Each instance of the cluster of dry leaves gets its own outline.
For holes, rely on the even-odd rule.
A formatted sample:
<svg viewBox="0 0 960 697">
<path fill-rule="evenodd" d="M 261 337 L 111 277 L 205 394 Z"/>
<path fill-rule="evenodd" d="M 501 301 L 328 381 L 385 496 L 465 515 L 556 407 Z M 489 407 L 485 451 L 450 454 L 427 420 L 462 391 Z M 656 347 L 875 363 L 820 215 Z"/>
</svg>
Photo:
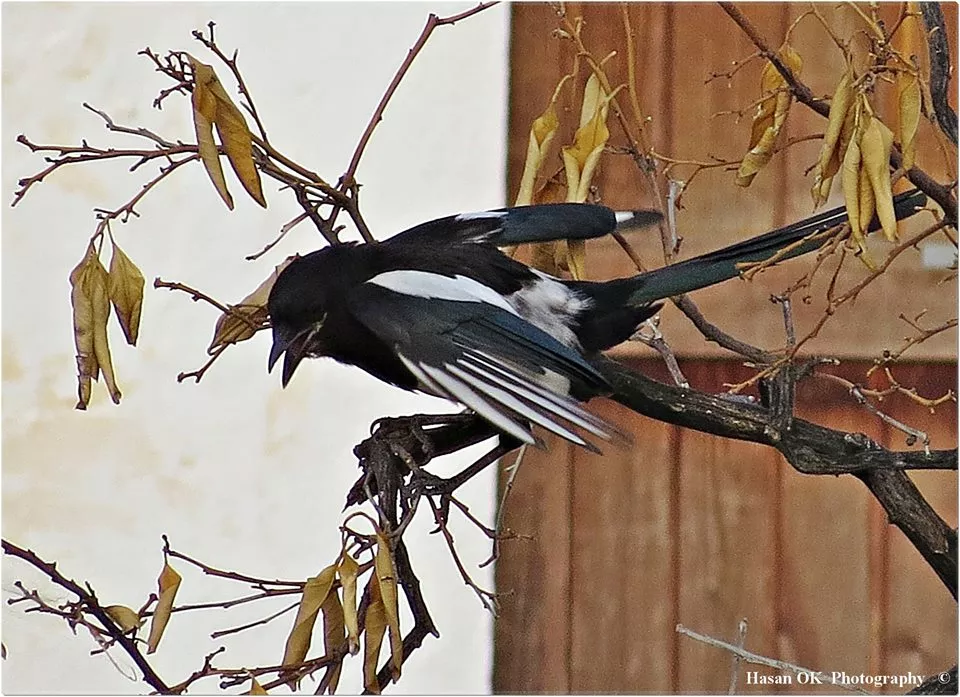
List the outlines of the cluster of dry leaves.
<svg viewBox="0 0 960 697">
<path fill-rule="evenodd" d="M 573 71 L 560 80 L 546 109 L 531 125 L 524 167 L 518 192 L 514 205 L 519 206 L 558 200 L 580 203 L 587 201 L 591 188 L 591 184 L 610 136 L 607 124 L 611 101 L 618 90 L 609 91 L 604 88 L 605 78 L 602 72 L 603 61 L 591 66 L 592 70 L 584 86 L 579 121 L 572 143 L 561 148 L 564 178 L 563 186 L 552 176 L 540 188 L 536 188 L 537 179 L 548 157 L 550 147 L 560 126 L 556 103 L 565 86 L 575 78 L 579 71 L 579 60 L 575 60 Z M 566 271 L 577 280 L 586 279 L 586 249 L 584 240 L 571 240 L 533 244 L 531 265 L 545 272 L 556 275 Z M 574 30 L 579 33 L 579 23 Z M 560 190 L 565 186 L 565 194 Z"/>
<path fill-rule="evenodd" d="M 877 268 L 866 248 L 866 229 L 876 213 L 887 241 L 897 240 L 897 223 L 894 211 L 892 187 L 893 177 L 889 163 L 894 142 L 898 140 L 903 156 L 902 170 L 910 169 L 915 163 L 915 142 L 924 100 L 923 85 L 916 57 L 924 41 L 923 28 L 916 3 L 911 2 L 889 40 L 880 28 L 865 14 L 862 18 L 883 43 L 884 53 L 865 69 L 856 71 L 852 54 L 845 49 L 846 69 L 834 89 L 821 151 L 813 168 L 814 182 L 811 192 L 816 209 L 827 200 L 835 177 L 839 173 L 853 242 L 862 261 L 873 271 Z M 774 64 L 768 60 L 761 73 L 761 98 L 754 117 L 748 150 L 737 171 L 736 184 L 746 187 L 773 156 L 793 101 L 791 86 Z M 896 135 L 880 118 L 872 102 L 877 80 L 887 73 L 893 73 L 898 97 L 898 126 Z M 778 52 L 779 59 L 798 78 L 804 63 L 801 57 L 786 41 Z"/>
<path fill-rule="evenodd" d="M 99 256 L 103 238 L 102 233 L 91 240 L 83 258 L 70 275 L 75 345 L 77 352 L 78 380 L 78 409 L 86 409 L 91 396 L 92 380 L 97 380 L 101 372 L 114 403 L 119 403 L 121 396 L 112 364 L 107 332 L 111 303 L 128 344 L 135 345 L 138 336 L 143 296 L 144 276 L 111 237 L 113 251 L 109 271 L 103 267 Z"/>
<path fill-rule="evenodd" d="M 304 663 L 311 646 L 315 626 L 322 613 L 324 654 L 328 659 L 320 693 L 332 694 L 336 691 L 345 657 L 359 653 L 362 635 L 364 688 L 379 694 L 377 671 L 379 654 L 385 638 L 389 635 L 391 676 L 395 682 L 400 677 L 403 653 L 397 575 L 388 535 L 365 513 L 355 513 L 343 523 L 344 542 L 337 560 L 304 582 L 294 622 L 285 643 L 280 675 L 293 689 L 297 688 L 298 676 L 284 676 L 284 669 L 292 670 Z M 124 632 L 134 636 L 145 623 L 147 615 L 151 617 L 150 630 L 146 642 L 148 655 L 155 652 L 174 611 L 174 602 L 182 582 L 182 576 L 166 560 L 159 576 L 155 607 L 150 611 L 150 601 L 139 612 L 125 605 L 105 605 L 104 610 Z M 359 517 L 369 520 L 374 528 L 373 535 L 361 535 L 347 526 L 350 520 Z M 371 559 L 361 565 L 349 550 L 348 540 L 360 541 L 360 551 L 370 553 Z M 369 577 L 358 604 L 358 579 L 368 571 Z M 268 694 L 252 674 L 251 694 Z"/>
<path fill-rule="evenodd" d="M 99 225 L 81 261 L 70 274 L 73 324 L 78 370 L 78 409 L 86 409 L 91 397 L 92 383 L 102 374 L 113 403 L 120 403 L 121 395 L 112 363 L 107 330 L 111 303 L 128 344 L 136 345 L 142 309 L 144 278 L 139 269 L 115 242 L 107 224 Z M 218 79 L 213 67 L 188 56 L 193 72 L 192 111 L 200 158 L 216 190 L 230 210 L 234 208 L 233 199 L 227 187 L 220 159 L 222 150 L 244 188 L 257 203 L 266 208 L 259 174 L 253 155 L 253 137 L 244 117 Z M 250 338 L 267 323 L 266 301 L 276 276 L 289 261 L 287 260 L 249 296 L 240 303 L 237 309 L 227 308 L 217 323 L 208 353 L 214 353 L 218 348 Z M 108 272 L 99 259 L 105 233 L 109 235 L 113 252 Z M 220 139 L 220 146 L 215 142 L 213 132 L 215 126 Z"/>
</svg>

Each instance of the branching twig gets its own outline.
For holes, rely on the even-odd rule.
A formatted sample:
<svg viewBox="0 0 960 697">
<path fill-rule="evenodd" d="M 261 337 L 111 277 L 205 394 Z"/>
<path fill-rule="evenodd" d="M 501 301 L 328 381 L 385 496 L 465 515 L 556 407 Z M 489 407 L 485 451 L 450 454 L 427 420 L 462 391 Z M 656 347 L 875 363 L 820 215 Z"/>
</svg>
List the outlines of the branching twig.
<svg viewBox="0 0 960 697">
<path fill-rule="evenodd" d="M 865 694 L 871 694 L 860 688 L 849 685 L 834 678 L 830 674 L 753 653 L 733 644 L 696 632 L 679 624 L 675 627 L 677 632 L 705 644 L 728 651 L 745 663 L 765 666 L 798 675 L 802 674 L 814 677 L 821 683 L 833 685 L 854 693 Z"/>
<path fill-rule="evenodd" d="M 77 596 L 81 603 L 81 607 L 88 610 L 101 624 L 114 641 L 120 645 L 140 669 L 143 674 L 143 680 L 156 690 L 165 693 L 171 690 L 154 671 L 137 646 L 135 641 L 119 627 L 100 605 L 92 589 L 85 589 L 75 582 L 62 575 L 56 568 L 56 564 L 44 561 L 33 552 L 19 547 L 4 539 L 2 543 L 3 552 L 21 559 L 42 572 L 55 584 Z"/>
</svg>

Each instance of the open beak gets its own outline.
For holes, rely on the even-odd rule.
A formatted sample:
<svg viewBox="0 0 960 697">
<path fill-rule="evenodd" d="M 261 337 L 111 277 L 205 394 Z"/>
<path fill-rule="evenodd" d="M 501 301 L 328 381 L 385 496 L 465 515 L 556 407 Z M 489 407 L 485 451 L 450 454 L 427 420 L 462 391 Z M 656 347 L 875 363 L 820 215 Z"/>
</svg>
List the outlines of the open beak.
<svg viewBox="0 0 960 697">
<path fill-rule="evenodd" d="M 297 367 L 306 355 L 305 349 L 309 339 L 313 333 L 312 328 L 308 328 L 295 333 L 275 326 L 273 332 L 273 342 L 268 361 L 268 372 L 272 372 L 273 367 L 283 354 L 284 358 L 281 378 L 283 387 L 287 386 Z"/>
</svg>

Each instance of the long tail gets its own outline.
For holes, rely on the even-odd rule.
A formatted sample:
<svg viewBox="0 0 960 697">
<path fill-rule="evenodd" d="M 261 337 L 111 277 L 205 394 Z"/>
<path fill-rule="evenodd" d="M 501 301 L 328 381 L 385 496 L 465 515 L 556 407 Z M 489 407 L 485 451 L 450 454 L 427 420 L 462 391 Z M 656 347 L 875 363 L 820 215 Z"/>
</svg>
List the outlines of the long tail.
<svg viewBox="0 0 960 697">
<path fill-rule="evenodd" d="M 804 239 L 843 223 L 847 220 L 845 209 L 841 207 L 716 251 L 645 273 L 630 279 L 631 285 L 635 286 L 627 301 L 630 306 L 646 305 L 652 302 L 713 285 L 739 275 L 739 264 L 764 261 L 793 244 L 797 245 L 783 253 L 778 260 L 785 260 L 819 249 L 824 243 L 824 238 Z M 895 213 L 898 220 L 910 217 L 926 205 L 926 196 L 918 190 L 901 194 L 894 198 Z M 869 229 L 874 232 L 880 227 L 875 217 Z"/>
</svg>

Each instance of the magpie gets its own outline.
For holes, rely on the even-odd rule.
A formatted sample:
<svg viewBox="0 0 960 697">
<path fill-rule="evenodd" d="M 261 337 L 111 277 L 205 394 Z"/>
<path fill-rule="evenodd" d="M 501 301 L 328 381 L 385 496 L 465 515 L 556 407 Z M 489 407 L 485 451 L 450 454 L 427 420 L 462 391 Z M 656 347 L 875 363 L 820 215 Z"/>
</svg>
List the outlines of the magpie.
<svg viewBox="0 0 960 697">
<path fill-rule="evenodd" d="M 452 216 L 423 223 L 376 244 L 347 243 L 325 248 L 294 259 L 279 275 L 269 295 L 268 308 L 274 339 L 267 366 L 270 371 L 283 355 L 282 384 L 285 388 L 303 358 L 325 356 L 360 368 L 379 379 L 403 389 L 420 391 L 459 403 L 522 443 L 538 443 L 531 431 L 531 423 L 587 449 L 598 450 L 582 433 L 608 440 L 618 435 L 616 428 L 584 409 L 580 403 L 611 392 L 611 386 L 586 358 L 627 340 L 642 322 L 658 311 L 664 299 L 738 277 L 741 263 L 764 261 L 778 253 L 778 262 L 818 249 L 825 240 L 808 238 L 847 221 L 845 210 L 838 208 L 730 246 L 636 276 L 601 282 L 564 280 L 542 273 L 500 252 L 500 247 L 525 243 L 602 237 L 617 230 L 658 223 L 661 214 L 647 210 L 616 212 L 600 205 L 564 203 L 507 208 Z M 908 217 L 925 205 L 926 197 L 916 190 L 895 198 L 897 219 Z"/>
</svg>

